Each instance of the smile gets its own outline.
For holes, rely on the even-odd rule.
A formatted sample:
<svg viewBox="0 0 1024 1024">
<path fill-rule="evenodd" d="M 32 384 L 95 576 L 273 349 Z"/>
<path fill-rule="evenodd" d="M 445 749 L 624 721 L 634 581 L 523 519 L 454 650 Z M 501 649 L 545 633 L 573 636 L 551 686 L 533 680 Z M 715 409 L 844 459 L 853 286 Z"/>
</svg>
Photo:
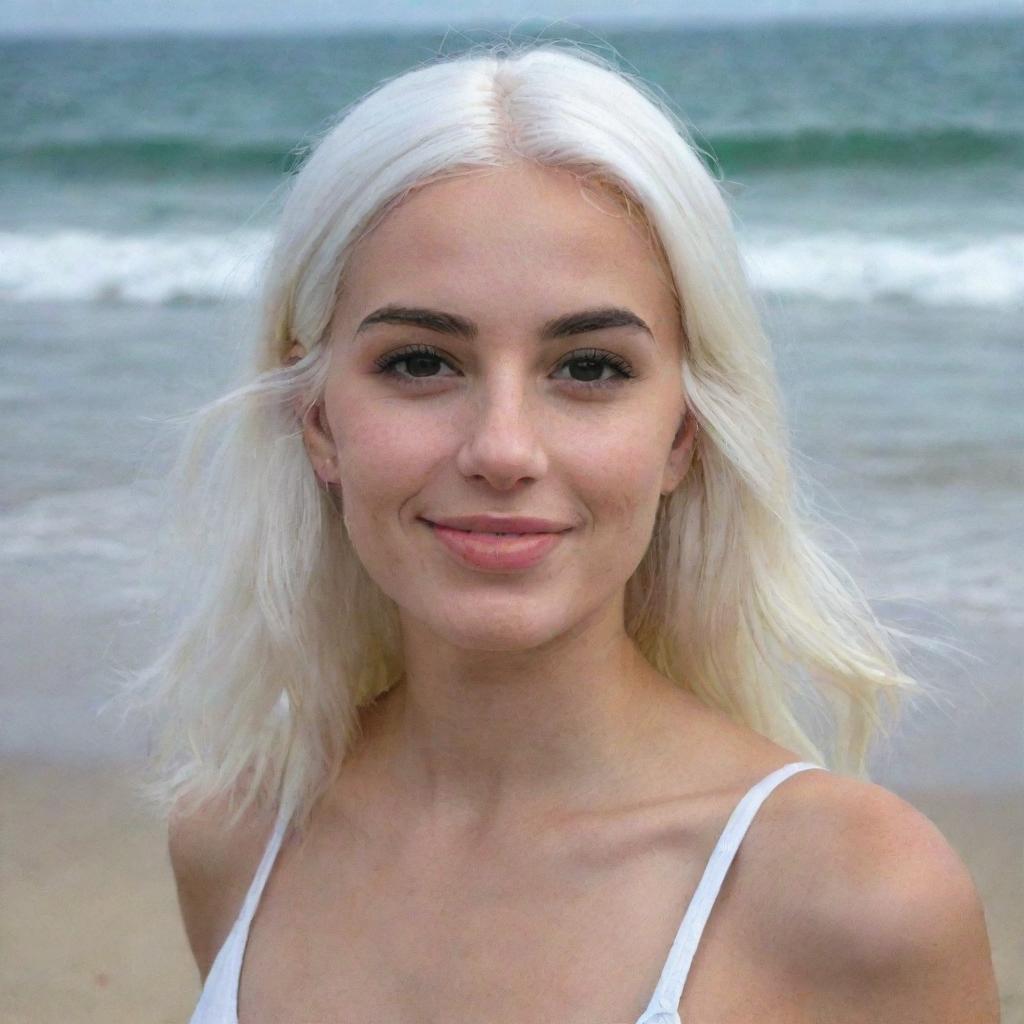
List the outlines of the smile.
<svg viewBox="0 0 1024 1024">
<path fill-rule="evenodd" d="M 496 533 L 472 531 L 436 525 L 424 520 L 442 545 L 462 564 L 472 568 L 497 572 L 521 571 L 533 567 L 544 559 L 558 544 L 566 531 L 551 533 Z"/>
</svg>

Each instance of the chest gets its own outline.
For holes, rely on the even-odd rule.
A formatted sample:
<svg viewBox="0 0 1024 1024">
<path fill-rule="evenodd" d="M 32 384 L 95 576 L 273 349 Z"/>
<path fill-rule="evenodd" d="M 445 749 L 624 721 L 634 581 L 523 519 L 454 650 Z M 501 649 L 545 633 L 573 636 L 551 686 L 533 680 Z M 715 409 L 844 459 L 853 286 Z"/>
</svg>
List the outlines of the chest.
<svg viewBox="0 0 1024 1024">
<path fill-rule="evenodd" d="M 490 850 L 485 858 L 443 853 L 390 855 L 336 842 L 329 854 L 283 849 L 252 923 L 239 986 L 239 1024 L 267 1024 L 285 1021 L 348 1024 L 363 1022 L 521 1024 L 634 1024 L 648 1005 L 716 837 L 704 828 L 652 829 L 617 836 L 579 836 L 575 843 L 520 845 Z M 796 994 L 779 968 L 753 952 L 750 939 L 757 894 L 728 876 L 703 934 L 679 1004 L 685 1024 L 748 1024 L 754 1015 L 763 1024 L 801 1021 Z"/>
</svg>

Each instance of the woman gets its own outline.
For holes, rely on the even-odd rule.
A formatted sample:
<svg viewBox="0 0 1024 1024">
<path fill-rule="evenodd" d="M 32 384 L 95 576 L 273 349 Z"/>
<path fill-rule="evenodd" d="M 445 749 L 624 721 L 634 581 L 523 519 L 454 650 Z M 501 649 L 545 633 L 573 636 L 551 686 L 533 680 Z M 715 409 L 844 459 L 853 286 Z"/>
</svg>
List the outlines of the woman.
<svg viewBox="0 0 1024 1024">
<path fill-rule="evenodd" d="M 263 319 L 253 378 L 202 413 L 182 464 L 199 544 L 184 617 L 161 658 L 139 679 L 138 701 L 165 714 L 157 791 L 173 804 L 169 840 L 186 931 L 205 984 L 192 1024 L 304 1021 L 550 1023 L 996 1021 L 999 1014 L 983 913 L 968 871 L 927 817 L 863 776 L 880 704 L 921 689 L 895 665 L 890 638 L 848 576 L 826 556 L 790 476 L 776 383 L 720 193 L 674 117 L 649 91 L 591 54 L 552 44 L 472 53 L 426 65 L 381 85 L 326 134 L 292 182 L 265 280 Z M 795 714 L 800 669 L 819 708 L 833 706 L 832 754 L 822 755 Z"/>
</svg>

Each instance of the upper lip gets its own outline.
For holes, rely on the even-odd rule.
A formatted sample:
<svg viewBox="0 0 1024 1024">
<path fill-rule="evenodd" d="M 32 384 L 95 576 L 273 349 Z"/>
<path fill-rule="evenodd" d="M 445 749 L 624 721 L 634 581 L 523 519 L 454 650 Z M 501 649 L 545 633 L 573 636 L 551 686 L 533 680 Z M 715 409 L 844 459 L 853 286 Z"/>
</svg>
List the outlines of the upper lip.
<svg viewBox="0 0 1024 1024">
<path fill-rule="evenodd" d="M 514 517 L 482 514 L 484 515 L 450 516 L 426 519 L 430 524 L 476 532 L 515 533 L 553 533 L 562 532 L 572 528 L 570 524 L 558 521 L 532 517 Z"/>
</svg>

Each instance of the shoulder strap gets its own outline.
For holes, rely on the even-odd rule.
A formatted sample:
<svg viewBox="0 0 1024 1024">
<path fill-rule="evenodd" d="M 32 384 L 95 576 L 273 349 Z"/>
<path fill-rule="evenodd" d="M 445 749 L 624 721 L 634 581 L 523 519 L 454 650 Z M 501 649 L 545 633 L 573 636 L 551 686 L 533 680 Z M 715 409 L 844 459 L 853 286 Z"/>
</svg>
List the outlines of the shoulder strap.
<svg viewBox="0 0 1024 1024">
<path fill-rule="evenodd" d="M 809 762 L 793 762 L 773 771 L 751 787 L 732 812 L 710 856 L 700 881 L 685 914 L 669 953 L 657 986 L 647 1008 L 637 1024 L 658 1024 L 678 1021 L 678 1007 L 692 962 L 705 926 L 732 861 L 758 809 L 775 787 L 794 774 L 811 769 L 827 770 L 822 766 Z"/>
<path fill-rule="evenodd" d="M 288 808 L 283 802 L 278 810 L 274 828 L 264 850 L 263 855 L 252 880 L 243 903 L 236 926 L 246 935 L 282 842 L 291 816 Z"/>
<path fill-rule="evenodd" d="M 291 818 L 290 808 L 282 802 L 277 815 L 276 822 L 238 914 L 208 973 L 190 1024 L 237 1021 L 237 991 L 251 922 Z"/>
</svg>

